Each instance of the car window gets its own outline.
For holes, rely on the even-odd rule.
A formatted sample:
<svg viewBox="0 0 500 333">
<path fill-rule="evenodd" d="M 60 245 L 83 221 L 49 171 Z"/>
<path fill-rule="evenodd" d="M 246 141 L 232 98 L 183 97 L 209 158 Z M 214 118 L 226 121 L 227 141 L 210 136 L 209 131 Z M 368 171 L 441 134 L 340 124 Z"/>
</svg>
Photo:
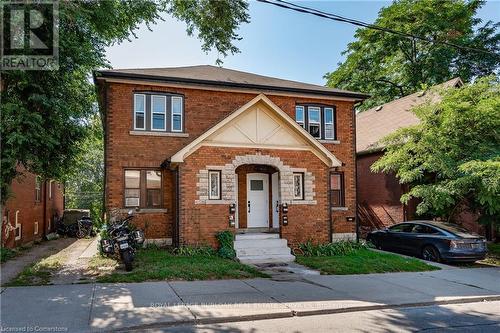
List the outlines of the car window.
<svg viewBox="0 0 500 333">
<path fill-rule="evenodd" d="M 411 232 L 413 227 L 413 225 L 411 224 L 400 224 L 389 228 L 390 231 L 393 232 Z"/>
<path fill-rule="evenodd" d="M 425 234 L 438 234 L 440 233 L 437 229 L 427 226 L 418 224 L 414 226 L 412 230 L 412 233 Z"/>
</svg>

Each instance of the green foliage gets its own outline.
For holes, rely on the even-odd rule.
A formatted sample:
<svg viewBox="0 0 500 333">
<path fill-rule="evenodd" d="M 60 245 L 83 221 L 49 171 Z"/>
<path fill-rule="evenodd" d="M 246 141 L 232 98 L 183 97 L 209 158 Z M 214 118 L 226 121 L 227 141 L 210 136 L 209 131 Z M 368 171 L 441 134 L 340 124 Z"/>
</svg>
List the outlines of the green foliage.
<svg viewBox="0 0 500 333">
<path fill-rule="evenodd" d="M 59 69 L 50 71 L 2 71 L 1 106 L 1 126 L 0 133 L 2 138 L 1 163 L 1 199 L 3 204 L 7 200 L 11 181 L 23 171 L 18 165 L 47 179 L 67 180 L 71 174 L 71 167 L 88 147 L 85 141 L 88 135 L 92 136 L 92 123 L 87 120 L 93 116 L 96 99 L 93 85 L 89 80 L 93 70 L 109 67 L 104 48 L 132 37 L 140 24 L 152 25 L 162 20 L 162 14 L 170 14 L 187 23 L 187 29 L 190 34 L 197 30 L 205 51 L 214 49 L 222 56 L 239 51 L 232 43 L 239 38 L 236 32 L 240 23 L 248 22 L 248 4 L 242 0 L 161 0 L 157 1 L 151 0 L 138 1 L 132 0 L 108 0 L 104 1 L 64 1 L 59 3 Z M 101 208 L 90 205 L 94 215 Z"/>
<path fill-rule="evenodd" d="M 69 209 L 89 209 L 95 227 L 99 228 L 102 224 L 104 179 L 104 158 L 103 131 L 99 114 L 96 112 L 90 116 L 88 134 L 86 138 L 79 144 L 80 150 L 71 166 L 71 170 L 65 185 L 65 193 L 66 207 Z"/>
<path fill-rule="evenodd" d="M 216 255 L 216 251 L 211 247 L 207 246 L 195 246 L 197 247 L 189 246 L 182 246 L 174 249 L 173 253 L 180 256 L 214 256 Z"/>
<path fill-rule="evenodd" d="M 0 250 L 0 261 L 1 263 L 5 262 L 10 259 L 11 259 L 17 255 L 18 253 L 17 251 L 7 248 L 1 247 Z"/>
<path fill-rule="evenodd" d="M 481 214 L 483 219 L 493 223 L 500 212 L 500 90 L 499 79 L 495 77 L 486 77 L 462 88 L 437 91 L 442 97 L 441 101 L 436 103 L 429 102 L 413 110 L 420 120 L 420 124 L 399 130 L 384 139 L 385 153 L 372 167 L 372 171 L 394 172 L 401 183 L 410 185 L 410 191 L 401 197 L 401 201 L 406 204 L 412 197 L 420 199 L 417 209 L 417 214 L 427 214 L 452 220 L 462 206 L 467 205 Z"/>
<path fill-rule="evenodd" d="M 332 243 L 320 244 L 315 244 L 310 241 L 299 244 L 299 248 L 302 252 L 304 256 L 330 256 L 347 255 L 353 253 L 357 250 L 362 249 L 368 249 L 368 244 L 363 242 L 343 241 L 336 242 Z"/>
<path fill-rule="evenodd" d="M 328 86 L 360 91 L 373 96 L 361 105 L 361 109 L 365 109 L 388 102 L 392 100 L 440 83 L 459 75 L 465 82 L 477 77 L 497 73 L 500 65 L 500 35 L 497 31 L 500 23 L 487 22 L 483 26 L 475 14 L 485 1 L 477 0 L 465 1 L 419 0 L 399 0 L 380 10 L 379 15 L 374 24 L 387 28 L 438 41 L 487 50 L 491 53 L 477 52 L 456 48 L 450 45 L 431 43 L 362 27 L 355 32 L 356 40 L 348 45 L 345 52 L 346 58 L 335 71 L 325 74 Z"/>
<path fill-rule="evenodd" d="M 234 249 L 234 237 L 232 233 L 230 231 L 226 230 L 227 231 L 223 231 L 216 234 L 216 237 L 219 243 L 218 255 L 223 258 L 231 259 L 235 259 L 236 253 Z"/>
</svg>

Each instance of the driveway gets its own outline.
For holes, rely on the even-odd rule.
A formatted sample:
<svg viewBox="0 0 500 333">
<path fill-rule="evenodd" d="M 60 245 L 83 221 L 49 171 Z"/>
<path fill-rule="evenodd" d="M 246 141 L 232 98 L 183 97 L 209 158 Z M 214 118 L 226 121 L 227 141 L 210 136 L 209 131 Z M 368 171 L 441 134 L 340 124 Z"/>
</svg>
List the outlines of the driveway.
<svg viewBox="0 0 500 333">
<path fill-rule="evenodd" d="M 152 282 L 121 284 L 77 284 L 61 286 L 19 287 L 5 288 L 1 294 L 1 321 L 3 327 L 23 327 L 27 326 L 62 327 L 72 332 L 79 332 L 142 329 L 159 326 L 205 324 L 293 317 L 312 316 L 320 314 L 330 314 L 456 304 L 483 302 L 488 309 L 494 308 L 500 299 L 500 268 L 476 268 L 472 269 L 458 269 L 413 273 L 396 273 L 342 276 L 308 275 L 299 281 L 277 281 L 270 279 Z"/>
</svg>

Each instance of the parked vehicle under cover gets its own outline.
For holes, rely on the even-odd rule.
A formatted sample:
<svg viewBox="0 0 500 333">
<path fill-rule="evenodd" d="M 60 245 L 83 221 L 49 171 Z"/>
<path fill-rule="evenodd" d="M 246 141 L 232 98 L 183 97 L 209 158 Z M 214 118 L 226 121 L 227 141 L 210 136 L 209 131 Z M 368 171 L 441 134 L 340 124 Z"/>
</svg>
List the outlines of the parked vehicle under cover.
<svg viewBox="0 0 500 333">
<path fill-rule="evenodd" d="M 366 239 L 380 249 L 414 255 L 430 261 L 454 261 L 471 262 L 485 258 L 487 251 L 486 242 L 484 238 L 478 235 L 472 234 L 460 226 L 448 223 L 429 221 L 410 221 L 398 224 L 385 229 L 370 232 Z"/>
</svg>

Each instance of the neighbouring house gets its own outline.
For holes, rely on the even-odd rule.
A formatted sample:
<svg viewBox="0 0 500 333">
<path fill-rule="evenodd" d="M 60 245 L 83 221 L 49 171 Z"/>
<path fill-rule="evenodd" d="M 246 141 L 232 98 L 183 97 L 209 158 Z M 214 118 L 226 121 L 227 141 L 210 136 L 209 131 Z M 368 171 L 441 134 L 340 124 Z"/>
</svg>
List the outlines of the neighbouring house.
<svg viewBox="0 0 500 333">
<path fill-rule="evenodd" d="M 105 131 L 105 205 L 108 210 L 119 209 L 123 212 L 138 206 L 136 224 L 144 229 L 148 240 L 177 245 L 216 245 L 215 233 L 225 230 L 240 234 L 258 231 L 266 234 L 248 236 L 254 239 L 286 239 L 290 245 L 307 241 L 324 242 L 356 238 L 355 203 L 356 192 L 355 175 L 354 104 L 366 98 L 364 94 L 248 73 L 211 66 L 194 66 L 174 68 L 103 70 L 94 74 Z"/>
<path fill-rule="evenodd" d="M 414 219 L 417 204 L 417 200 L 411 200 L 408 205 L 401 204 L 400 198 L 407 190 L 406 186 L 399 183 L 394 174 L 381 173 L 375 173 L 370 170 L 371 165 L 383 155 L 383 147 L 380 143 L 381 139 L 401 128 L 418 124 L 420 119 L 410 110 L 414 107 L 420 105 L 429 100 L 438 100 L 439 96 L 428 91 L 421 91 L 356 114 L 356 128 L 357 178 L 358 214 L 360 230 L 363 235 L 372 230 L 389 226 L 395 223 Z M 478 233 L 484 233 L 483 228 L 476 221 L 476 216 L 465 210 L 460 218 L 464 227 Z M 460 78 L 455 78 L 439 85 L 440 87 L 449 88 L 459 87 L 463 84 Z"/>
<path fill-rule="evenodd" d="M 13 248 L 24 245 L 31 245 L 33 242 L 41 240 L 48 234 L 55 230 L 55 223 L 60 216 L 61 218 L 64 208 L 64 189 L 62 184 L 52 180 L 45 180 L 41 177 L 27 171 L 19 167 L 22 174 L 15 178 L 11 185 L 11 194 L 6 203 L 2 208 L 2 247 Z"/>
</svg>

